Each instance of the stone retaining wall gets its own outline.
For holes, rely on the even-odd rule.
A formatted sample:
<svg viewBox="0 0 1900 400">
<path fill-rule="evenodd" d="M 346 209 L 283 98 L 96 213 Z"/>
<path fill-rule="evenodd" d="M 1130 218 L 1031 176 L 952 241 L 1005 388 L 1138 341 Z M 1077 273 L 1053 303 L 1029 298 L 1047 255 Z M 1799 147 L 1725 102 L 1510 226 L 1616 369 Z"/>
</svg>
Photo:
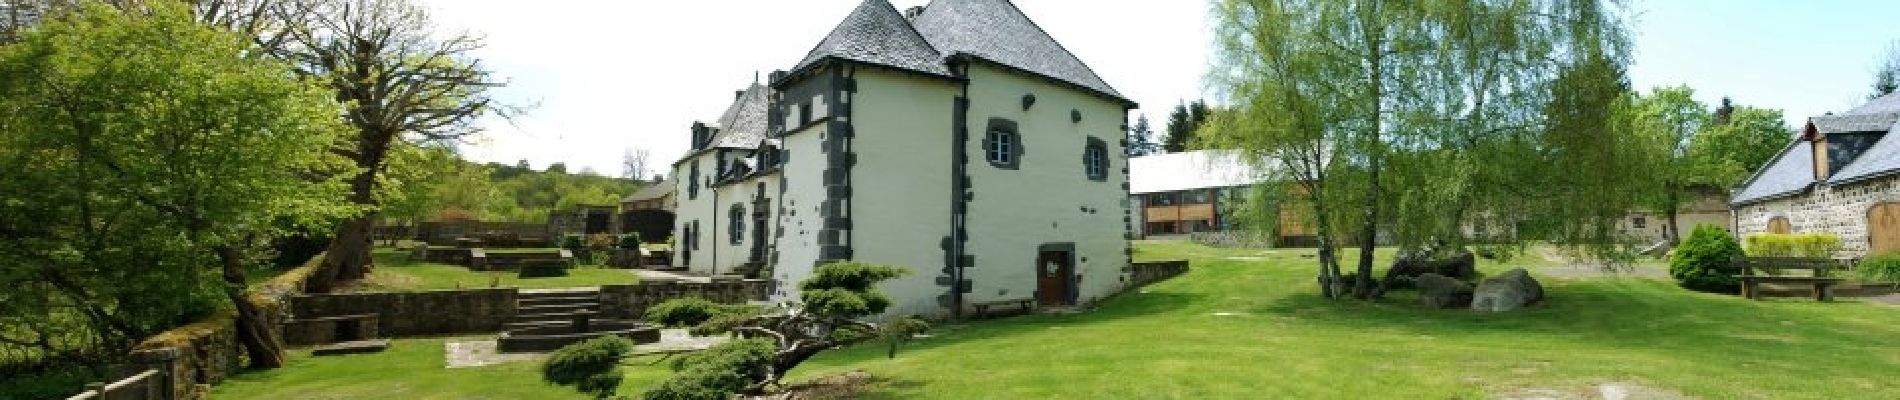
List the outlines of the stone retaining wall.
<svg viewBox="0 0 1900 400">
<path fill-rule="evenodd" d="M 1857 258 L 1866 256 L 1869 248 L 1868 214 L 1872 207 L 1883 202 L 1900 201 L 1899 180 L 1889 178 L 1871 182 L 1838 187 L 1818 186 L 1806 195 L 1751 204 L 1736 209 L 1738 235 L 1767 232 L 1769 221 L 1775 217 L 1787 217 L 1793 233 L 1835 233 L 1843 242 L 1843 249 L 1835 254 L 1836 258 Z M 1682 227 L 1685 233 L 1693 227 Z"/>
<path fill-rule="evenodd" d="M 756 279 L 742 279 L 722 276 L 713 278 L 711 282 L 703 283 L 664 279 L 645 279 L 634 285 L 609 285 L 600 287 L 600 315 L 607 318 L 634 319 L 641 318 L 648 307 L 676 298 L 699 297 L 719 303 L 738 304 L 754 301 L 765 301 L 772 286 L 770 280 Z"/>
<path fill-rule="evenodd" d="M 1184 274 L 1189 270 L 1189 263 L 1185 260 L 1174 260 L 1171 261 L 1137 262 L 1130 265 L 1128 287 L 1139 287 Z"/>
<path fill-rule="evenodd" d="M 1247 230 L 1195 232 L 1189 235 L 1190 241 L 1211 247 L 1230 248 L 1271 248 L 1276 247 L 1276 241 L 1269 235 Z"/>
<path fill-rule="evenodd" d="M 348 315 L 375 314 L 379 323 L 376 332 L 389 336 L 408 336 L 498 332 L 516 313 L 517 290 L 510 288 L 486 288 L 480 289 L 379 293 L 325 294 L 296 296 L 291 299 L 291 314 L 300 319 L 308 319 Z"/>
</svg>

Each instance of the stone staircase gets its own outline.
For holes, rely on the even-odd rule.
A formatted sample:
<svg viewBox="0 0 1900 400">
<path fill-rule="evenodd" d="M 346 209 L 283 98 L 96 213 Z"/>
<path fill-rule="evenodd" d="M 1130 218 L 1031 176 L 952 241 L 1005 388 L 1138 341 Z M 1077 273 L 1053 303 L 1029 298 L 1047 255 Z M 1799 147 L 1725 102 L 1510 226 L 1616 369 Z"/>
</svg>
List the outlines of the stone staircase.
<svg viewBox="0 0 1900 400">
<path fill-rule="evenodd" d="M 504 325 L 504 330 L 510 331 L 523 328 L 551 325 L 571 325 L 576 317 L 584 316 L 591 317 L 599 311 L 599 293 L 597 289 L 575 290 L 523 291 L 517 295 L 516 315 L 512 321 Z"/>
</svg>

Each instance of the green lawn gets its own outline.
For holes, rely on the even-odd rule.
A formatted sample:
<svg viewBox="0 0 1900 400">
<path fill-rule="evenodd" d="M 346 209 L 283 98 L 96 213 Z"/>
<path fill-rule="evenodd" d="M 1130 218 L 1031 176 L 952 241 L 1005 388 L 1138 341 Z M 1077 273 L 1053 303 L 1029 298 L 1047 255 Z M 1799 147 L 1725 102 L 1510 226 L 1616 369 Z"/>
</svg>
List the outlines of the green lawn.
<svg viewBox="0 0 1900 400">
<path fill-rule="evenodd" d="M 1703 398 L 1900 398 L 1900 319 L 1900 308 L 1848 301 L 1826 304 L 1797 300 L 1754 302 L 1727 296 L 1685 292 L 1664 281 L 1637 278 L 1543 279 L 1550 298 L 1542 305 L 1514 313 L 1485 315 L 1459 310 L 1423 310 L 1412 305 L 1409 291 L 1381 303 L 1331 302 L 1316 295 L 1309 251 L 1212 249 L 1188 244 L 1143 242 L 1137 257 L 1147 259 L 1190 258 L 1195 262 L 1189 274 L 1105 301 L 1094 311 L 1072 315 L 1039 315 L 943 326 L 890 360 L 877 345 L 823 354 L 792 374 L 796 380 L 862 369 L 875 376 L 868 398 L 1491 398 L 1551 390 L 1579 397 L 1593 397 L 1595 384 L 1621 382 Z M 405 340 L 392 353 L 328 359 L 297 358 L 290 369 L 247 375 L 218 389 L 218 398 L 581 398 L 578 394 L 538 383 L 532 363 L 462 370 L 442 370 L 440 341 Z M 633 367 L 621 394 L 636 394 L 666 373 L 662 367 Z M 1494 274 L 1508 267 L 1487 262 L 1480 268 Z"/>
<path fill-rule="evenodd" d="M 214 387 L 211 399 L 410 399 L 579 399 L 585 397 L 569 388 L 550 385 L 540 381 L 537 362 L 519 362 L 486 367 L 445 369 L 444 343 L 455 339 L 432 338 L 396 340 L 388 351 L 376 354 L 326 357 L 310 357 L 308 349 L 292 350 L 286 367 L 275 370 L 243 373 Z M 642 388 L 656 384 L 665 376 L 663 368 L 644 368 L 631 371 L 621 390 L 625 393 L 635 393 Z"/>
<path fill-rule="evenodd" d="M 424 262 L 410 262 L 405 252 L 392 249 L 377 249 L 374 254 L 378 266 L 364 281 L 348 289 L 354 291 L 410 291 L 491 287 L 512 287 L 528 289 L 594 286 L 610 284 L 630 284 L 637 281 L 637 277 L 629 270 L 586 266 L 570 269 L 570 276 L 521 279 L 513 272 L 476 272 L 461 266 Z"/>
</svg>

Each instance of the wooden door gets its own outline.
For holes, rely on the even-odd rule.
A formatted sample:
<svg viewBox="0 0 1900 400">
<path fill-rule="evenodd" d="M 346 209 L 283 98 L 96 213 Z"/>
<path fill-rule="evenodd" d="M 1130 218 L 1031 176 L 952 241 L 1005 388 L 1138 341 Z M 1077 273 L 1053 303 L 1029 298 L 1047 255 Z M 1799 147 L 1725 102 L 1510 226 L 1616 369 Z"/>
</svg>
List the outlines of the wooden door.
<svg viewBox="0 0 1900 400">
<path fill-rule="evenodd" d="M 1035 264 L 1037 279 L 1037 296 L 1040 306 L 1066 306 L 1072 304 L 1072 286 L 1074 271 L 1069 252 L 1065 251 L 1041 251 Z"/>
<path fill-rule="evenodd" d="M 1868 210 L 1869 255 L 1877 255 L 1891 252 L 1900 251 L 1900 203 L 1888 202 L 1877 204 Z"/>
<path fill-rule="evenodd" d="M 1776 234 L 1787 234 L 1792 233 L 1791 224 L 1786 217 L 1772 217 L 1768 224 L 1768 232 Z"/>
</svg>

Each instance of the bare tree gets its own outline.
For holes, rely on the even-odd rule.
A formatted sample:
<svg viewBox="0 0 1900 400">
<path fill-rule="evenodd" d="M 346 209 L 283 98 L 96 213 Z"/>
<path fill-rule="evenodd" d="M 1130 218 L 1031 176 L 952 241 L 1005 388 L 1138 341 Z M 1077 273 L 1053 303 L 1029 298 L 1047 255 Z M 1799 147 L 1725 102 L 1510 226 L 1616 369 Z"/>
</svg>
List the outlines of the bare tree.
<svg viewBox="0 0 1900 400">
<path fill-rule="evenodd" d="M 269 50 L 295 63 L 302 73 L 330 85 L 339 101 L 350 105 L 343 118 L 358 131 L 352 147 L 336 150 L 355 161 L 360 170 L 352 180 L 351 201 L 372 208 L 365 216 L 340 223 L 319 272 L 310 280 L 309 289 L 320 292 L 331 290 L 336 281 L 362 278 L 370 266 L 370 230 L 377 217 L 375 189 L 378 176 L 385 171 L 387 157 L 393 147 L 428 141 L 455 141 L 481 130 L 473 121 L 481 114 L 493 112 L 507 116 L 507 109 L 493 101 L 486 89 L 502 85 L 472 54 L 483 46 L 481 38 L 468 33 L 438 35 L 425 9 L 409 0 L 287 0 L 275 8 L 281 19 L 302 21 L 287 25 L 282 46 Z"/>
<path fill-rule="evenodd" d="M 622 169 L 622 177 L 633 180 L 639 180 L 648 176 L 651 171 L 649 166 L 650 154 L 650 150 L 643 148 L 627 148 L 623 154 Z"/>
</svg>

